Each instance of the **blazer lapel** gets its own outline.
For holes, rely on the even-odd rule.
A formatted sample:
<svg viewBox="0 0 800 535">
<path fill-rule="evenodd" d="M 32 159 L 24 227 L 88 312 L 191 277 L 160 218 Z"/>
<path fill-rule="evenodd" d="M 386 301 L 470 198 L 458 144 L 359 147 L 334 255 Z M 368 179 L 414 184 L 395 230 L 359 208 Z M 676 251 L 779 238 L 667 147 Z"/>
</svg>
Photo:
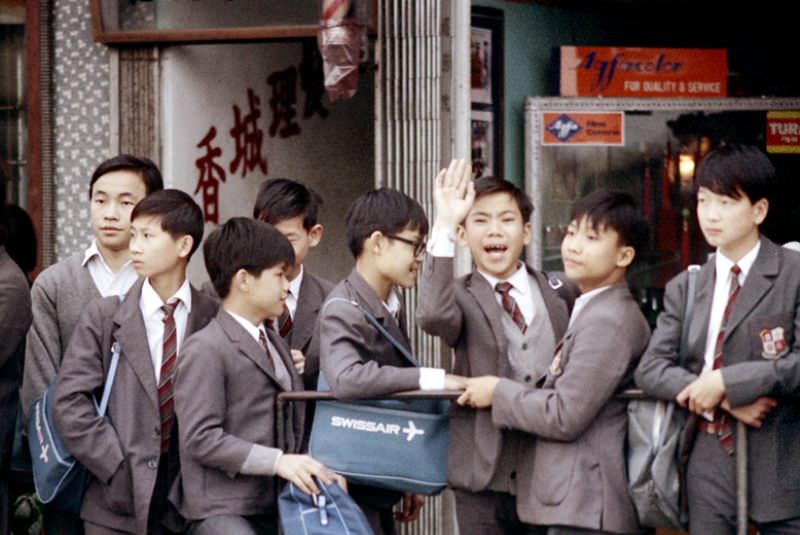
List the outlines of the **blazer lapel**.
<svg viewBox="0 0 800 535">
<path fill-rule="evenodd" d="M 154 407 L 158 408 L 157 385 L 145 327 L 139 306 L 140 297 L 144 280 L 140 278 L 131 289 L 115 313 L 112 321 L 117 327 L 113 335 L 120 345 L 122 358 L 130 365 Z"/>
<path fill-rule="evenodd" d="M 267 356 L 266 352 L 258 342 L 231 316 L 221 307 L 217 315 L 217 320 L 229 338 L 232 344 L 236 346 L 240 354 L 252 361 L 261 371 L 271 378 L 276 385 L 280 388 L 280 384 L 278 381 L 273 367 L 267 364 Z"/>
<path fill-rule="evenodd" d="M 496 346 L 498 350 L 497 357 L 497 371 L 499 375 L 506 376 L 509 371 L 509 365 L 507 357 L 507 341 L 503 329 L 501 315 L 503 312 L 500 306 L 497 302 L 494 292 L 487 280 L 477 272 L 473 271 L 465 280 L 467 290 L 472 294 L 490 326 L 495 338 Z"/>
<path fill-rule="evenodd" d="M 713 258 L 702 267 L 697 276 L 694 299 L 694 306 L 689 331 L 687 353 L 687 359 L 697 355 L 702 363 L 704 354 L 714 290 L 715 280 L 715 266 Z M 680 313 L 682 321 L 686 321 L 686 300 L 681 305 Z"/>
<path fill-rule="evenodd" d="M 734 306 L 725 333 L 725 341 L 729 338 L 731 334 L 738 326 L 767 294 L 773 285 L 773 280 L 779 269 L 778 247 L 770 241 L 761 237 L 761 248 L 758 255 L 749 272 Z"/>
<path fill-rule="evenodd" d="M 290 337 L 290 346 L 296 348 L 305 348 L 313 334 L 315 319 L 324 300 L 324 295 L 321 288 L 311 279 L 310 274 L 305 273 L 300 287 L 296 311 L 293 320 L 293 325 Z"/>
<path fill-rule="evenodd" d="M 192 299 L 192 309 L 188 317 L 187 324 L 187 329 L 183 339 L 206 326 L 210 320 L 214 317 L 219 307 L 218 303 L 201 292 L 197 291 L 192 285 L 191 289 Z"/>
</svg>

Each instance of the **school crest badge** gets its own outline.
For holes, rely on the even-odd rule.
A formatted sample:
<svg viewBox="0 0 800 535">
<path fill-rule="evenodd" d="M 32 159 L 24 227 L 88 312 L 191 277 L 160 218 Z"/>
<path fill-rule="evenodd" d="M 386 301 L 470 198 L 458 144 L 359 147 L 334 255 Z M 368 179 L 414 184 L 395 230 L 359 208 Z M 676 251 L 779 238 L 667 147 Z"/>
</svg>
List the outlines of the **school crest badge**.
<svg viewBox="0 0 800 535">
<path fill-rule="evenodd" d="M 760 331 L 760 336 L 762 347 L 762 357 L 773 360 L 781 357 L 788 353 L 788 346 L 784 334 L 784 330 L 781 326 L 771 329 L 765 328 Z"/>
</svg>

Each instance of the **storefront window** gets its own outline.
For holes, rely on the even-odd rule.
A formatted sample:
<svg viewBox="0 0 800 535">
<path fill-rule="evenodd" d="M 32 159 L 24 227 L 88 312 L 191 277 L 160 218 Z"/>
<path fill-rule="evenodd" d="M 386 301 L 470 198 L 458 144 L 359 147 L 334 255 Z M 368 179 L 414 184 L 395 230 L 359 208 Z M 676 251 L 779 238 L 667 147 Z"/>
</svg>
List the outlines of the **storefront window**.
<svg viewBox="0 0 800 535">
<path fill-rule="evenodd" d="M 24 14 L 24 3 L 20 1 L 18 7 L 12 2 L 9 7 L 0 7 L 0 179 L 0 185 L 4 185 L 5 198 L 7 202 L 25 207 L 27 196 L 27 172 L 26 144 L 27 138 L 25 81 Z"/>
</svg>

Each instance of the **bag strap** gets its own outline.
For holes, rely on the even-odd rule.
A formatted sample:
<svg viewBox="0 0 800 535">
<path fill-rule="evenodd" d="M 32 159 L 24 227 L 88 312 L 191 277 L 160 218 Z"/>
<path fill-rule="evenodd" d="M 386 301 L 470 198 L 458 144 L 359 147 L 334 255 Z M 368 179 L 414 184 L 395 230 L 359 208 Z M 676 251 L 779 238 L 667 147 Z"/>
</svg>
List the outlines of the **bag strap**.
<svg viewBox="0 0 800 535">
<path fill-rule="evenodd" d="M 366 318 L 381 334 L 388 341 L 405 357 L 416 366 L 420 366 L 417 360 L 410 351 L 385 329 L 375 317 L 367 310 L 363 307 L 354 299 L 347 299 L 340 297 L 333 297 L 326 302 L 325 307 L 330 303 L 337 301 L 341 301 L 346 302 L 360 309 Z"/>
<path fill-rule="evenodd" d="M 682 368 L 687 360 L 688 352 L 688 340 L 689 330 L 692 320 L 694 308 L 694 298 L 697 274 L 700 269 L 699 265 L 693 264 L 688 266 L 687 271 L 687 287 L 682 326 L 681 337 L 679 349 L 679 363 Z"/>
</svg>

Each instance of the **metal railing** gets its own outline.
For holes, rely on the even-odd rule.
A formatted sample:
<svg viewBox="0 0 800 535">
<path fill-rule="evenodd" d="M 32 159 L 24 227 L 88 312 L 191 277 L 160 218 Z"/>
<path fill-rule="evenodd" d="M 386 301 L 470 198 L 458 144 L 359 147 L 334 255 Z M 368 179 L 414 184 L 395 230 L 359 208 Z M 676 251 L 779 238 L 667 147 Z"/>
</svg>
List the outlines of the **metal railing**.
<svg viewBox="0 0 800 535">
<path fill-rule="evenodd" d="M 736 464 L 737 499 L 737 535 L 748 535 L 748 488 L 747 473 L 748 469 L 747 452 L 747 429 L 745 424 L 737 421 Z M 277 400 L 277 426 L 278 444 L 284 444 L 285 424 L 284 416 L 286 403 L 312 401 L 338 400 L 331 391 L 298 391 L 296 392 L 285 392 L 278 395 Z M 406 400 L 427 399 L 456 400 L 462 391 L 438 390 L 413 390 L 382 396 L 378 399 Z M 637 389 L 629 389 L 618 394 L 618 398 L 627 400 L 642 399 L 653 399 Z"/>
</svg>

